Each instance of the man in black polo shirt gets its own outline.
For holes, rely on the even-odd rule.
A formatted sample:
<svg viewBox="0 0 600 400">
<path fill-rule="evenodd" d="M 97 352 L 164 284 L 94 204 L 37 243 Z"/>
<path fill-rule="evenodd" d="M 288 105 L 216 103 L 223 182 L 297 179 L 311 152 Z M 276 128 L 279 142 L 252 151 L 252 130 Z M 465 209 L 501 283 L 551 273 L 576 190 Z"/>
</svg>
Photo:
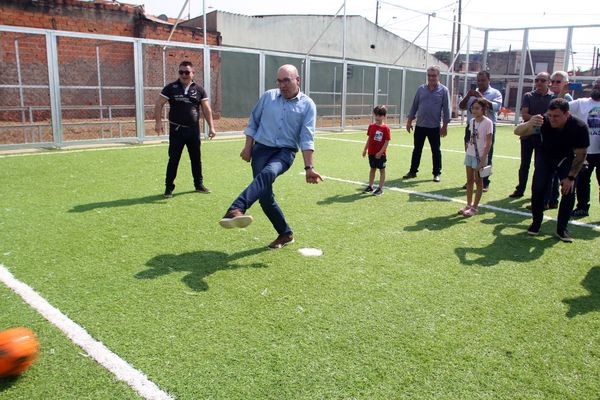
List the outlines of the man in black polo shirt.
<svg viewBox="0 0 600 400">
<path fill-rule="evenodd" d="M 556 235 L 564 242 L 569 242 L 573 241 L 566 228 L 575 202 L 575 180 L 585 161 L 589 139 L 588 128 L 584 122 L 570 115 L 568 102 L 560 97 L 551 101 L 545 117 L 539 114 L 532 116 L 528 122 L 521 124 L 515 128 L 515 134 L 521 137 L 530 137 L 538 134 L 540 144 L 536 151 L 535 166 L 532 189 L 532 211 L 533 221 L 528 230 L 529 235 L 538 235 L 543 218 L 544 204 L 544 196 L 550 181 L 556 173 L 560 179 L 561 191 L 561 197 L 559 209 Z"/>
<path fill-rule="evenodd" d="M 209 127 L 208 135 L 211 140 L 216 134 L 213 125 L 212 113 L 207 95 L 202 86 L 196 84 L 193 80 L 194 72 L 192 62 L 184 61 L 179 64 L 179 79 L 165 86 L 162 90 L 155 106 L 156 132 L 163 133 L 163 128 L 161 116 L 164 104 L 168 101 L 170 106 L 169 115 L 169 159 L 166 174 L 164 197 L 169 198 L 173 197 L 174 184 L 180 159 L 184 146 L 188 149 L 196 192 L 203 193 L 210 193 L 209 189 L 204 186 L 203 182 L 200 144 L 199 109 L 201 108 Z"/>
<path fill-rule="evenodd" d="M 541 72 L 535 76 L 535 90 L 529 92 L 524 95 L 521 109 L 522 117 L 525 122 L 529 121 L 531 117 L 538 114 L 543 115 L 546 111 L 550 102 L 554 96 L 549 89 L 550 75 L 546 72 Z M 514 191 L 509 197 L 514 198 L 518 198 L 523 197 L 525 191 L 528 178 L 531 161 L 535 146 L 535 141 L 533 137 L 522 137 L 520 141 L 521 155 L 520 153 L 521 160 L 518 173 L 519 182 Z"/>
</svg>

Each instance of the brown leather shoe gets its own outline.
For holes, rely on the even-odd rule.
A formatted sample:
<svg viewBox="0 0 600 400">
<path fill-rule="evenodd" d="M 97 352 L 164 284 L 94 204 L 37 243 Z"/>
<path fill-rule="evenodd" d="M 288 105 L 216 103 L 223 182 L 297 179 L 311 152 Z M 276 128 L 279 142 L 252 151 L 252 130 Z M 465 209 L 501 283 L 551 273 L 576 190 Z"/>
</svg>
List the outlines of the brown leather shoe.
<svg viewBox="0 0 600 400">
<path fill-rule="evenodd" d="M 235 208 L 228 211 L 225 215 L 219 222 L 222 227 L 227 229 L 236 228 L 243 228 L 247 227 L 251 222 L 252 224 L 253 219 L 250 215 L 246 215 L 239 209 Z"/>
<path fill-rule="evenodd" d="M 289 233 L 291 234 L 282 234 L 278 236 L 276 240 L 275 240 L 267 246 L 270 249 L 279 249 L 285 246 L 286 245 L 294 243 L 294 241 L 293 234 Z"/>
</svg>

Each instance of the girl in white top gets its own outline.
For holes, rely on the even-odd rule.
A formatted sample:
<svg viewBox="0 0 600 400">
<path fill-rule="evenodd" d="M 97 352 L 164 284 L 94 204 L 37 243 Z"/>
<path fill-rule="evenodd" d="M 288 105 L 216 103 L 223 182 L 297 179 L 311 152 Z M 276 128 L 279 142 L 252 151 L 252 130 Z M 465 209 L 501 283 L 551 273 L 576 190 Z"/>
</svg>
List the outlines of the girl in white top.
<svg viewBox="0 0 600 400">
<path fill-rule="evenodd" d="M 485 116 L 489 104 L 484 99 L 477 99 L 471 106 L 471 112 L 474 118 L 471 119 L 470 124 L 471 137 L 467 146 L 464 164 L 466 167 L 467 185 L 466 189 L 467 193 L 467 205 L 459 210 L 459 213 L 469 218 L 477 213 L 477 208 L 481 198 L 483 190 L 483 179 L 479 176 L 479 171 L 488 165 L 488 155 L 492 142 L 493 128 L 493 124 L 491 120 Z M 473 189 L 474 183 L 476 186 L 476 192 L 473 200 Z"/>
</svg>

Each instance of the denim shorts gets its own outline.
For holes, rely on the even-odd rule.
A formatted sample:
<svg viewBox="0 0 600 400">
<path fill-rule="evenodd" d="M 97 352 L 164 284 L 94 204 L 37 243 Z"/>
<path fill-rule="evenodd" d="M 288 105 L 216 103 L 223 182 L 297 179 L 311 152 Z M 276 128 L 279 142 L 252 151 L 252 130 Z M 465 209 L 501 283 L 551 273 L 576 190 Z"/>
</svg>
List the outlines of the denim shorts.
<svg viewBox="0 0 600 400">
<path fill-rule="evenodd" d="M 464 164 L 465 166 L 470 167 L 473 169 L 477 169 L 479 163 L 478 162 L 476 157 L 475 156 L 467 155 L 465 157 Z"/>
<path fill-rule="evenodd" d="M 375 156 L 376 155 L 369 155 L 369 164 L 371 168 L 380 169 L 384 169 L 386 168 L 386 164 L 387 158 L 386 160 L 386 155 L 382 155 L 378 160 Z"/>
</svg>

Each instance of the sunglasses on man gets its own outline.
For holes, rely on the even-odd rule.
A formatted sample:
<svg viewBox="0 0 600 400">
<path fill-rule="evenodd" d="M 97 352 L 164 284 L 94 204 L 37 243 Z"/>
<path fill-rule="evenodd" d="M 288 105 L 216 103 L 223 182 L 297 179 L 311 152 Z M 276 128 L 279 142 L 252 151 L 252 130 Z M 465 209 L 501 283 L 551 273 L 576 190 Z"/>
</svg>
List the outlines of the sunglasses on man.
<svg viewBox="0 0 600 400">
<path fill-rule="evenodd" d="M 178 73 L 179 71 L 179 75 L 190 75 L 191 71 L 185 70 L 179 70 Z"/>
</svg>

